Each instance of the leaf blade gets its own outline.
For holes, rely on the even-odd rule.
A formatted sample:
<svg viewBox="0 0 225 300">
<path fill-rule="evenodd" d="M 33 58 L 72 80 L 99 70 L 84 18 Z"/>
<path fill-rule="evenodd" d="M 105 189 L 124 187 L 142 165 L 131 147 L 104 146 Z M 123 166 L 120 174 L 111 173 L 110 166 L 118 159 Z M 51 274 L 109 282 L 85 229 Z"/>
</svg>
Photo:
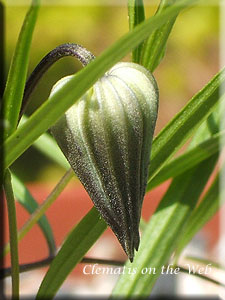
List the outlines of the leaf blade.
<svg viewBox="0 0 225 300">
<path fill-rule="evenodd" d="M 222 132 L 215 135 L 191 149 L 187 150 L 186 152 L 165 165 L 149 183 L 148 190 L 152 189 L 160 184 L 170 178 L 179 175 L 203 161 L 210 157 L 214 154 L 219 151 L 220 147 L 220 139 L 225 133 Z"/>
<path fill-rule="evenodd" d="M 93 244 L 97 240 L 107 227 L 106 223 L 101 218 L 99 214 L 95 208 L 92 208 L 89 212 L 71 232 L 66 239 L 62 246 L 57 255 L 50 265 L 49 269 L 42 282 L 37 295 L 37 299 L 44 299 L 41 297 L 48 297 L 53 298 L 59 288 L 68 275 L 89 249 Z"/>
<path fill-rule="evenodd" d="M 39 205 L 22 182 L 14 175 L 12 173 L 12 184 L 15 195 L 15 197 L 20 204 L 31 214 L 37 209 Z M 56 248 L 52 230 L 50 225 L 45 215 L 44 215 L 39 219 L 38 223 L 46 239 L 49 249 L 49 253 L 50 255 L 54 253 Z"/>
<path fill-rule="evenodd" d="M 165 54 L 166 44 L 171 31 L 174 24 L 178 15 L 179 14 L 177 14 L 166 23 L 152 33 L 146 41 L 143 47 L 143 51 L 141 59 L 141 64 L 152 72 L 154 71 L 159 64 Z M 158 8 L 156 14 L 160 14 L 169 6 L 173 5 L 176 1 L 165 0 L 161 0 Z"/>
<path fill-rule="evenodd" d="M 40 0 L 33 0 L 29 10 L 27 13 L 22 26 L 16 46 L 9 72 L 3 97 L 4 105 L 4 116 L 6 127 L 4 132 L 7 138 L 15 129 L 17 125 L 19 114 L 20 109 L 22 101 L 26 78 L 28 66 L 30 49 L 31 45 L 32 37 L 40 6 Z"/>
<path fill-rule="evenodd" d="M 224 93 L 220 93 L 220 87 L 223 83 L 225 79 L 225 68 L 221 72 L 217 73 L 209 83 L 189 101 L 185 107 L 167 124 L 154 140 L 151 153 L 151 160 L 150 164 L 149 173 L 148 185 L 150 181 L 169 159 L 187 140 L 196 129 L 212 112 L 216 107 L 219 101 L 223 101 L 225 97 Z M 149 186 L 146 187 L 148 191 Z"/>
<path fill-rule="evenodd" d="M 70 166 L 62 152 L 59 148 L 56 142 L 50 134 L 46 133 L 43 133 L 33 144 L 33 146 L 41 152 L 47 157 L 51 160 L 55 162 L 60 165 L 60 166 L 66 170 L 70 168 Z M 28 118 L 27 116 L 23 115 L 19 124 L 19 126 L 20 126 L 26 122 Z"/>
<path fill-rule="evenodd" d="M 145 20 L 145 14 L 143 0 L 128 0 L 128 6 L 129 26 L 129 30 L 133 30 L 136 26 Z M 142 50 L 144 42 L 143 42 L 137 46 L 132 52 L 132 61 L 136 63 L 140 63 L 141 55 Z"/>
<path fill-rule="evenodd" d="M 69 163 L 68 163 L 55 141 L 48 133 L 44 133 L 34 142 L 32 146 L 33 146 L 45 155 L 50 159 L 58 164 L 67 171 L 70 167 Z"/>
<path fill-rule="evenodd" d="M 176 250 L 176 257 L 178 257 L 187 244 L 188 244 L 199 230 L 211 219 L 222 206 L 225 202 L 225 201 L 224 197 L 220 197 L 220 187 L 219 189 L 220 174 L 217 174 L 217 175 L 206 194 L 199 204 L 193 212 L 188 222 L 186 232 L 179 242 L 178 246 Z"/>
</svg>

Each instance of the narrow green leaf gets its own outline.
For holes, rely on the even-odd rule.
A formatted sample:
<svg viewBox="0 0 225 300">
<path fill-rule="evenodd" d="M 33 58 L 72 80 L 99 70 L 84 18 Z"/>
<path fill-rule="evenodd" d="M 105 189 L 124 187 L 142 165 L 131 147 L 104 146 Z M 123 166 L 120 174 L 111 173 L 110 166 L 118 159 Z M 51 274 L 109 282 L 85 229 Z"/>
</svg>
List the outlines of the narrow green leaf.
<svg viewBox="0 0 225 300">
<path fill-rule="evenodd" d="M 209 136 L 215 137 L 219 131 L 220 120 L 221 106 L 222 105 L 218 105 L 213 113 L 208 117 L 207 121 L 202 124 L 198 129 L 191 142 L 188 149 L 192 149 L 201 142 L 206 140 Z M 174 258 L 174 260 L 177 260 L 179 255 L 181 252 L 186 243 L 181 241 L 186 240 L 186 236 L 189 236 L 189 239 L 191 234 L 188 234 L 188 230 L 189 231 L 191 226 L 189 225 L 190 223 L 194 226 L 191 228 L 192 234 L 196 234 L 197 232 L 200 228 L 198 224 L 201 223 L 201 217 L 199 214 L 200 220 L 199 218 L 197 222 L 195 225 L 193 221 L 191 221 L 192 218 L 191 216 L 185 228 L 185 235 L 182 236 L 178 243 L 178 249 Z M 213 157 L 215 157 L 215 164 L 219 153 L 219 149 L 216 155 L 215 153 L 214 155 L 211 159 L 213 160 Z M 205 209 L 207 210 L 209 208 L 207 204 L 207 202 L 205 202 L 205 204 L 203 202 L 203 206 L 205 205 Z M 203 222 L 207 219 L 208 215 L 209 212 L 210 215 L 210 211 L 209 209 L 208 214 L 206 211 L 206 218 L 203 218 Z M 221 135 L 219 140 L 223 140 L 223 135 Z M 191 215 L 192 216 L 193 215 L 193 211 Z M 196 211 L 196 207 L 195 209 L 194 211 Z M 215 200 L 216 202 L 216 197 Z"/>
<path fill-rule="evenodd" d="M 50 159 L 58 164 L 66 170 L 67 170 L 71 167 L 70 166 L 65 157 L 59 148 L 55 141 L 49 134 L 46 133 L 42 135 L 33 143 L 33 146 L 45 155 Z"/>
<path fill-rule="evenodd" d="M 154 71 L 159 64 L 165 53 L 166 45 L 169 36 L 178 14 L 177 14 L 171 18 L 162 26 L 153 32 L 144 44 L 143 49 L 141 63 L 144 66 L 152 72 Z M 168 7 L 174 4 L 176 2 L 173 0 L 161 0 L 160 4 L 157 11 L 156 10 L 156 15 L 161 13 Z"/>
<path fill-rule="evenodd" d="M 46 297 L 49 299 L 52 299 L 68 275 L 76 265 L 78 263 L 79 263 L 85 254 L 94 243 L 97 240 L 107 227 L 106 223 L 104 221 L 100 216 L 98 212 L 94 207 L 89 212 L 71 232 L 66 239 L 59 251 L 57 255 L 50 265 L 49 269 L 42 282 L 37 295 L 37 299 L 42 299 Z"/>
<path fill-rule="evenodd" d="M 224 272 L 225 270 L 225 265 L 223 265 L 220 263 L 210 260 L 198 257 L 190 256 L 185 256 L 186 259 L 191 260 L 198 263 L 208 265 L 209 263 L 212 267 L 223 270 Z"/>
<path fill-rule="evenodd" d="M 173 181 L 165 195 L 161 201 L 146 228 L 142 237 L 140 248 L 135 257 L 133 264 L 127 262 L 126 266 L 136 270 L 136 273 L 131 275 L 127 274 L 121 276 L 113 291 L 113 296 L 121 296 L 128 298 L 131 296 L 148 296 L 155 282 L 161 273 L 163 265 L 166 265 L 175 248 L 179 238 L 183 233 L 184 226 L 188 219 L 203 189 L 214 166 L 217 157 L 212 157 L 206 162 L 201 163 L 197 168 L 195 167 L 189 170 L 180 176 L 176 177 Z M 151 268 L 155 268 L 155 272 L 150 274 L 143 274 L 148 268 L 148 273 Z M 196 186 L 196 180 L 198 183 Z"/>
<path fill-rule="evenodd" d="M 117 62 L 132 49 L 145 39 L 152 31 L 162 25 L 170 17 L 174 16 L 175 14 L 186 6 L 196 1 L 194 0 L 179 1 L 179 5 L 171 7 L 161 14 L 153 17 L 136 26 L 135 29 L 125 35 L 121 38 L 101 55 L 84 68 L 69 81 L 57 92 L 53 96 L 50 101 L 47 101 L 29 118 L 27 122 L 15 131 L 7 140 L 5 144 L 5 157 L 4 166 L 6 167 L 12 164 L 18 156 L 19 156 L 43 133 L 52 125 L 56 122 L 59 117 L 73 104 L 78 100 L 80 96 L 90 88 L 100 76 L 104 75 L 105 72 Z"/>
<path fill-rule="evenodd" d="M 152 189 L 171 177 L 175 177 L 183 173 L 188 170 L 210 157 L 214 154 L 219 151 L 220 147 L 220 140 L 222 136 L 225 136 L 225 131 L 215 135 L 203 142 L 192 148 L 188 150 L 182 155 L 175 159 L 165 165 L 153 179 L 149 182 L 148 186 L 148 190 Z"/>
<path fill-rule="evenodd" d="M 208 275 L 196 272 L 190 273 L 189 267 L 185 266 L 187 267 L 179 266 L 180 272 L 182 272 L 201 279 L 208 281 L 208 283 L 211 283 L 218 286 L 219 287 L 225 287 L 225 284 L 219 280 L 216 280 L 208 276 Z M 206 264 L 205 268 L 206 268 L 205 270 L 208 274 L 210 271 L 210 266 L 207 266 Z M 173 265 L 175 269 L 178 266 L 174 265 Z"/>
<path fill-rule="evenodd" d="M 30 8 L 24 20 L 22 28 L 17 42 L 15 51 L 12 60 L 6 85 L 5 91 L 3 96 L 4 106 L 4 121 L 6 126 L 5 131 L 6 137 L 10 135 L 16 128 L 18 120 L 19 113 L 22 101 L 23 93 L 25 85 L 27 73 L 29 59 L 29 55 L 32 38 L 33 33 L 40 5 L 40 0 L 33 0 Z"/>
<path fill-rule="evenodd" d="M 66 170 L 70 168 L 70 166 L 62 152 L 59 148 L 56 142 L 52 137 L 52 136 L 47 133 L 43 133 L 33 144 L 33 146 L 45 155 L 51 160 L 55 162 L 65 169 L 67 169 Z M 26 122 L 28 118 L 24 115 L 23 116 L 19 124 L 19 126 L 20 126 Z"/>
<path fill-rule="evenodd" d="M 200 203 L 193 212 L 189 220 L 185 231 L 185 235 L 183 235 L 176 250 L 176 257 L 180 256 L 179 255 L 185 247 L 192 239 L 199 230 L 210 220 L 225 202 L 225 198 L 224 197 L 220 197 L 220 189 L 219 183 L 220 177 L 220 173 L 219 173 L 214 180 L 211 186 L 206 194 Z M 221 186 L 222 189 L 225 186 Z"/>
<path fill-rule="evenodd" d="M 220 94 L 220 87 L 223 83 L 225 78 L 225 70 L 222 70 L 199 92 L 190 100 L 187 104 L 162 130 L 154 140 L 152 148 L 151 156 L 151 160 L 149 172 L 149 178 L 148 183 L 165 164 L 172 155 L 184 144 L 197 128 L 212 112 L 217 106 L 217 104 L 225 98 L 225 95 Z"/>
<path fill-rule="evenodd" d="M 145 20 L 145 14 L 143 0 L 128 0 L 128 7 L 129 25 L 129 29 L 132 30 L 139 24 Z M 141 55 L 143 44 L 145 42 L 143 42 L 137 46 L 132 52 L 132 61 L 136 63 L 140 63 Z"/>
<path fill-rule="evenodd" d="M 220 129 L 220 124 L 221 116 L 223 116 L 223 114 L 220 114 L 220 105 L 222 102 L 217 104 L 220 104 L 218 105 L 217 105 L 214 111 L 209 116 L 198 128 L 194 134 L 193 138 L 192 138 L 190 143 L 188 147 L 188 149 L 192 149 L 197 146 L 201 143 L 207 141 L 209 138 L 214 137 L 219 133 Z M 223 136 L 223 131 L 221 131 L 221 139 Z"/>
<path fill-rule="evenodd" d="M 193 149 L 197 145 L 203 141 L 207 141 L 207 138 L 211 136 L 213 138 L 217 136 L 219 131 L 221 119 L 220 117 L 223 116 L 223 112 L 221 109 L 221 105 L 217 105 L 216 109 L 215 110 L 208 118 L 198 129 L 194 136 L 189 145 L 189 149 Z M 182 250 L 186 245 L 193 237 L 200 229 L 201 228 L 201 224 L 199 228 L 199 223 L 202 224 L 200 220 L 204 221 L 202 223 L 206 222 L 207 218 L 209 219 L 211 212 L 206 200 L 205 205 L 203 201 L 202 207 L 204 207 L 204 212 L 209 209 L 210 210 L 205 213 L 205 217 L 201 220 L 201 215 L 197 216 L 200 218 L 196 222 L 192 220 L 192 216 L 194 213 L 197 209 L 196 207 L 194 211 L 194 212 L 192 212 L 191 216 L 186 225 L 185 230 L 185 235 L 182 236 L 178 243 L 178 246 L 175 257 L 174 256 L 174 261 L 178 259 L 179 255 L 182 251 Z M 220 148 L 222 145 L 222 140 L 224 143 L 224 138 L 222 134 L 220 137 Z M 219 154 L 219 148 L 217 154 L 214 155 L 215 159 Z M 216 204 L 217 200 L 215 196 L 214 202 L 215 200 L 214 204 Z M 188 238 L 186 239 L 186 235 Z"/>
<path fill-rule="evenodd" d="M 45 200 L 35 211 L 21 229 L 19 230 L 18 235 L 18 240 L 20 241 L 27 233 L 38 221 L 44 215 L 47 210 L 51 205 L 57 198 L 64 189 L 74 175 L 73 169 L 69 169 L 61 179 L 52 191 Z M 10 251 L 8 249 L 8 245 L 7 244 L 4 248 L 4 254 Z"/>
<path fill-rule="evenodd" d="M 37 209 L 39 205 L 29 192 L 28 190 L 22 182 L 14 175 L 12 177 L 12 184 L 15 196 L 15 197 L 22 206 L 31 214 Z M 42 216 L 38 222 L 39 225 L 45 237 L 48 244 L 49 249 L 49 253 L 50 255 L 54 253 L 55 251 L 55 243 L 51 227 L 45 215 L 43 216 Z"/>
</svg>

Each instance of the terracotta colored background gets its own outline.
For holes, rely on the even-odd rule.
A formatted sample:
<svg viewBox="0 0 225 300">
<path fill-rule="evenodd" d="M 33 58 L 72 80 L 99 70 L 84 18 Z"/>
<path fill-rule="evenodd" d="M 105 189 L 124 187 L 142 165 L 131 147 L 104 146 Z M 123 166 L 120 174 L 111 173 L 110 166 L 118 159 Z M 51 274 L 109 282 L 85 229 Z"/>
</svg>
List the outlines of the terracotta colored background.
<svg viewBox="0 0 225 300">
<path fill-rule="evenodd" d="M 77 181 L 69 185 L 48 210 L 46 214 L 53 231 L 57 247 L 59 247 L 70 230 L 92 207 L 92 203 L 88 195 L 82 186 Z M 44 237 L 39 227 L 36 224 L 30 231 L 19 243 L 19 250 L 20 264 L 32 262 L 45 258 L 48 254 L 48 248 Z M 87 254 L 88 257 L 93 257 L 113 259 L 122 260 L 127 259 L 119 243 L 109 228 L 108 228 L 101 237 Z M 159 201 L 167 189 L 169 182 L 167 182 L 148 193 L 145 198 L 143 208 L 143 216 L 146 221 L 149 218 L 155 209 Z M 206 238 L 207 251 L 210 253 L 214 248 L 218 239 L 218 217 L 217 215 L 202 229 Z M 53 187 L 48 186 L 43 184 L 39 185 L 32 184 L 28 186 L 31 193 L 40 204 L 44 200 Z M 29 215 L 21 205 L 17 203 L 16 207 L 18 220 L 18 228 L 21 228 L 29 217 Z M 82 269 L 83 265 L 79 264 L 73 271 L 71 275 L 82 275 Z M 8 240 L 8 229 L 6 216 L 4 228 L 5 232 L 5 240 Z M 10 266 L 10 258 L 8 254 L 5 261 L 5 266 Z M 5 216 L 7 215 L 6 206 L 5 208 Z"/>
</svg>

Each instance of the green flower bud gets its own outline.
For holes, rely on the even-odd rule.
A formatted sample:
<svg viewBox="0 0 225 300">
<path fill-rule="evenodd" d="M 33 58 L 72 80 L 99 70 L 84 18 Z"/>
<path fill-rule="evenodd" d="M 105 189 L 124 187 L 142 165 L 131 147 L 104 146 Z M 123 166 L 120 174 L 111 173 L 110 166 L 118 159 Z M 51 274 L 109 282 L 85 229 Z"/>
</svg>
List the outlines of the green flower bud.
<svg viewBox="0 0 225 300">
<path fill-rule="evenodd" d="M 147 179 L 151 146 L 157 117 L 158 105 L 158 89 L 154 77 L 142 66 L 132 63 L 121 62 L 117 64 L 110 70 L 67 111 L 63 116 L 51 129 L 52 133 L 71 166 L 89 194 L 95 206 L 117 237 L 128 257 L 133 261 L 134 249 L 138 250 L 139 242 L 139 226 L 142 204 L 145 192 Z M 59 81 L 53 88 L 52 94 L 67 82 L 71 76 L 67 76 Z"/>
</svg>

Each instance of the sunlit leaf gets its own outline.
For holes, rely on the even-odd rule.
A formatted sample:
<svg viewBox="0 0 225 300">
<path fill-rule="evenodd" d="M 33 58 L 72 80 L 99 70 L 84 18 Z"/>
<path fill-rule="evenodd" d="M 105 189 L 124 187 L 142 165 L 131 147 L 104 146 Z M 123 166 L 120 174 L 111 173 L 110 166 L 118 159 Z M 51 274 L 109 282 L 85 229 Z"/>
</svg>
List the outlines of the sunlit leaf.
<svg viewBox="0 0 225 300">
<path fill-rule="evenodd" d="M 145 20 L 145 14 L 144 9 L 143 0 L 128 0 L 128 7 L 129 25 L 129 29 L 132 30 L 139 24 Z M 143 42 L 137 46 L 132 52 L 132 61 L 136 63 L 140 63 L 142 49 L 143 47 Z"/>
<path fill-rule="evenodd" d="M 220 197 L 220 191 L 221 193 L 219 182 L 220 178 L 220 174 L 218 174 L 214 180 L 207 193 L 193 212 L 188 222 L 187 227 L 185 231 L 185 235 L 183 235 L 176 250 L 176 256 L 178 256 L 185 247 L 192 239 L 195 235 L 218 211 L 225 202 L 225 198 L 224 197 Z"/>
<path fill-rule="evenodd" d="M 5 132 L 6 137 L 12 133 L 16 128 L 23 96 L 26 79 L 29 60 L 29 55 L 33 33 L 40 5 L 40 0 L 33 0 L 30 8 L 24 20 L 23 24 L 16 46 L 14 54 L 12 59 L 10 68 L 5 89 L 3 97 L 4 105 L 3 107 L 4 111 Z"/>
<path fill-rule="evenodd" d="M 164 24 L 159 28 L 152 33 L 146 41 L 143 47 L 142 52 L 141 61 L 140 63 L 152 72 L 154 71 L 161 61 L 165 54 L 166 44 L 171 31 L 176 19 L 178 14 L 177 14 L 171 18 Z M 158 8 L 156 12 L 156 14 L 161 14 L 168 6 L 172 5 L 177 1 L 173 0 L 161 0 Z"/>
<path fill-rule="evenodd" d="M 100 216 L 96 209 L 92 207 L 92 210 L 81 220 L 79 224 L 74 227 L 66 239 L 59 251 L 57 255 L 50 265 L 49 269 L 44 278 L 42 282 L 37 295 L 37 299 L 42 299 L 46 297 L 49 299 L 53 298 L 63 282 L 76 265 L 76 264 L 80 262 L 82 258 L 89 249 L 105 230 L 107 226 L 103 219 Z"/>
<path fill-rule="evenodd" d="M 22 206 L 31 214 L 37 209 L 39 205 L 22 182 L 14 175 L 12 177 L 12 184 L 15 196 L 15 197 Z M 48 244 L 50 254 L 54 253 L 55 249 L 55 243 L 52 230 L 46 216 L 42 216 L 38 222 L 39 225 L 45 237 Z"/>
<path fill-rule="evenodd" d="M 166 180 L 172 177 L 179 175 L 203 161 L 205 160 L 220 150 L 220 142 L 221 136 L 225 136 L 224 132 L 220 133 L 215 135 L 191 149 L 187 150 L 183 155 L 181 155 L 164 166 L 160 171 L 150 182 L 148 186 L 149 190 L 157 186 Z"/>
<path fill-rule="evenodd" d="M 182 146 L 200 125 L 208 117 L 221 101 L 225 98 L 224 94 L 221 93 L 220 88 L 224 82 L 225 78 L 225 71 L 222 70 L 201 90 L 197 93 L 177 115 L 168 123 L 156 137 L 153 142 L 149 172 L 149 179 L 148 183 L 156 174 L 166 163 L 171 156 Z M 149 188 L 147 185 L 147 191 Z"/>
</svg>

